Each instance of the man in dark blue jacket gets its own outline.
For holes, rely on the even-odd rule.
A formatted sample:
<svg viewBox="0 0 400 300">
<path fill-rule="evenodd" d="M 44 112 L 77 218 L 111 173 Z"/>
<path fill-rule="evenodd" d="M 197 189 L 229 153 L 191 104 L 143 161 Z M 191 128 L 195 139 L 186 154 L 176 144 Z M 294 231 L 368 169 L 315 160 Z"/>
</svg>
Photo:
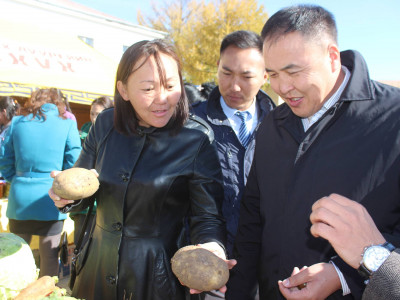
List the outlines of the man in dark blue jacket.
<svg viewBox="0 0 400 300">
<path fill-rule="evenodd" d="M 309 217 L 313 203 L 317 200 L 332 193 L 337 193 L 361 203 L 370 213 L 379 230 L 387 240 L 396 247 L 400 247 L 400 90 L 371 80 L 364 60 L 358 52 L 352 51 L 339 52 L 336 26 L 333 15 L 321 7 L 310 5 L 299 5 L 280 10 L 267 21 L 262 31 L 265 66 L 270 78 L 271 86 L 285 102 L 274 110 L 262 123 L 257 133 L 257 143 L 244 197 L 241 203 L 240 222 L 235 242 L 235 257 L 237 264 L 232 270 L 227 289 L 226 299 L 249 300 L 258 280 L 261 300 L 274 299 L 360 299 L 365 286 L 363 278 L 337 256 L 333 248 L 326 240 L 314 238 L 311 234 Z"/>
<path fill-rule="evenodd" d="M 208 122 L 213 130 L 217 144 L 219 157 L 222 168 L 224 180 L 224 199 L 222 211 L 227 223 L 227 247 L 228 257 L 232 258 L 233 245 L 238 225 L 240 202 L 252 161 L 255 145 L 255 134 L 261 121 L 275 106 L 270 97 L 259 88 L 266 82 L 267 76 L 262 55 L 262 42 L 260 36 L 253 32 L 247 31 L 236 31 L 226 36 L 221 43 L 217 74 L 219 85 L 211 92 L 208 101 L 193 104 L 193 112 Z M 245 121 L 239 116 L 239 112 L 245 115 Z"/>
</svg>

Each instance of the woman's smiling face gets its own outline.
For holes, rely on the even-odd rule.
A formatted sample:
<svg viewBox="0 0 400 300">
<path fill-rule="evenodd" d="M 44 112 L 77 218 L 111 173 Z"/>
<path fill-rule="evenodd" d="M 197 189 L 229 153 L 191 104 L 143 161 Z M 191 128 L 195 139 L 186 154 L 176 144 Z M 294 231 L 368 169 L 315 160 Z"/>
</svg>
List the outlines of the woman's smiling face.
<svg viewBox="0 0 400 300">
<path fill-rule="evenodd" d="M 122 81 L 117 81 L 117 88 L 123 99 L 130 102 L 134 109 L 137 117 L 139 121 L 139 125 L 145 127 L 155 127 L 160 128 L 165 126 L 174 114 L 178 102 L 181 96 L 181 86 L 177 62 L 171 57 L 165 54 L 160 53 L 161 66 L 165 74 L 166 84 L 163 86 L 154 56 L 150 56 L 143 64 L 144 58 L 140 60 L 132 69 L 135 70 L 129 77 L 125 85 Z"/>
</svg>

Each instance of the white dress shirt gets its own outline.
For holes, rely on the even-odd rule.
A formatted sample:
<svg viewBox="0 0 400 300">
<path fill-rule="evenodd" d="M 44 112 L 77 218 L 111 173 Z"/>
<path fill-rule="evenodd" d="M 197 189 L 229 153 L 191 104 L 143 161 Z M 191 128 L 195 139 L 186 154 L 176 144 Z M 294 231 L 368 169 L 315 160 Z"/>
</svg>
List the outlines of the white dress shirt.
<svg viewBox="0 0 400 300">
<path fill-rule="evenodd" d="M 345 87 L 346 87 L 350 77 L 350 71 L 344 66 L 342 66 L 342 69 L 345 73 L 345 77 L 343 81 L 335 93 L 325 102 L 320 110 L 313 115 L 307 118 L 302 118 L 303 127 L 305 132 L 316 122 L 321 118 L 323 114 L 333 106 L 339 99 Z"/>
<path fill-rule="evenodd" d="M 230 107 L 226 104 L 222 96 L 220 98 L 220 102 L 222 109 L 224 113 L 227 117 L 230 123 L 232 128 L 237 136 L 239 135 L 239 129 L 241 125 L 242 121 L 240 117 L 234 114 L 239 110 Z M 256 106 L 256 102 L 255 97 L 250 107 L 246 110 L 248 113 L 246 122 L 246 126 L 249 133 L 252 134 L 256 127 L 257 127 L 258 119 L 258 111 Z"/>
<path fill-rule="evenodd" d="M 310 117 L 306 118 L 302 118 L 302 122 L 305 132 L 316 122 L 322 117 L 324 113 L 330 109 L 339 99 L 349 80 L 351 74 L 349 70 L 344 66 L 342 66 L 342 69 L 345 73 L 345 77 L 343 81 L 335 93 L 325 102 L 320 110 L 316 113 Z M 335 265 L 333 261 L 329 261 L 334 267 L 339 277 L 341 283 L 343 295 L 344 296 L 351 293 L 348 285 L 342 273 L 339 268 Z"/>
</svg>

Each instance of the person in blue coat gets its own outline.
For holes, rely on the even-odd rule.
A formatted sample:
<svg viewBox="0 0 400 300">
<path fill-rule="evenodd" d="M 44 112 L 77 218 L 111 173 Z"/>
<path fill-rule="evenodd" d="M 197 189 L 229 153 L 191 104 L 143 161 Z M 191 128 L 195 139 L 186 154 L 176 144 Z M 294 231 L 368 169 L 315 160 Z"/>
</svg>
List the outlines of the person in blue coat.
<svg viewBox="0 0 400 300">
<path fill-rule="evenodd" d="M 11 232 L 20 236 L 29 244 L 34 234 L 39 236 L 40 276 L 48 275 L 53 276 L 58 275 L 58 248 L 64 220 L 67 216 L 59 212 L 48 195 L 48 191 L 54 179 L 50 177 L 51 170 L 62 170 L 71 168 L 79 156 L 81 149 L 79 134 L 76 122 L 63 116 L 65 109 L 64 102 L 56 88 L 49 89 L 41 89 L 33 92 L 21 115 L 13 118 L 1 149 L 0 170 L 7 181 L 11 182 L 11 186 L 8 200 L 7 215 Z"/>
<path fill-rule="evenodd" d="M 272 100 L 261 88 L 266 81 L 267 76 L 262 55 L 262 41 L 260 36 L 254 32 L 241 30 L 233 32 L 224 37 L 221 43 L 217 74 L 219 85 L 212 90 L 207 101 L 194 103 L 192 107 L 192 112 L 206 121 L 213 129 L 217 146 L 219 159 L 223 173 L 224 188 L 223 215 L 227 224 L 227 252 L 229 257 L 233 258 L 233 247 L 239 220 L 240 201 L 242 197 L 251 165 L 255 147 L 255 135 L 261 122 L 275 106 Z M 241 119 L 237 116 L 237 112 L 244 112 L 248 114 L 246 124 L 248 134 L 245 144 L 241 141 L 239 136 Z"/>
</svg>

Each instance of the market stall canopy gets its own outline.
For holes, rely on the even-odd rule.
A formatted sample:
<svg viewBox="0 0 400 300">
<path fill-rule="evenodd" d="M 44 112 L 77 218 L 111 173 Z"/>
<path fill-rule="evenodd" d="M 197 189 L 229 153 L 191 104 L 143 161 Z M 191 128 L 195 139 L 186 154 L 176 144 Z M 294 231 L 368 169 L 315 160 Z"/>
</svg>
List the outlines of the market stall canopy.
<svg viewBox="0 0 400 300">
<path fill-rule="evenodd" d="M 0 19 L 0 95 L 29 97 L 32 91 L 38 88 L 52 87 L 59 88 L 70 102 L 90 104 L 96 98 L 102 95 L 113 96 L 117 63 L 105 56 L 76 37 L 54 32 L 30 25 Z"/>
</svg>

